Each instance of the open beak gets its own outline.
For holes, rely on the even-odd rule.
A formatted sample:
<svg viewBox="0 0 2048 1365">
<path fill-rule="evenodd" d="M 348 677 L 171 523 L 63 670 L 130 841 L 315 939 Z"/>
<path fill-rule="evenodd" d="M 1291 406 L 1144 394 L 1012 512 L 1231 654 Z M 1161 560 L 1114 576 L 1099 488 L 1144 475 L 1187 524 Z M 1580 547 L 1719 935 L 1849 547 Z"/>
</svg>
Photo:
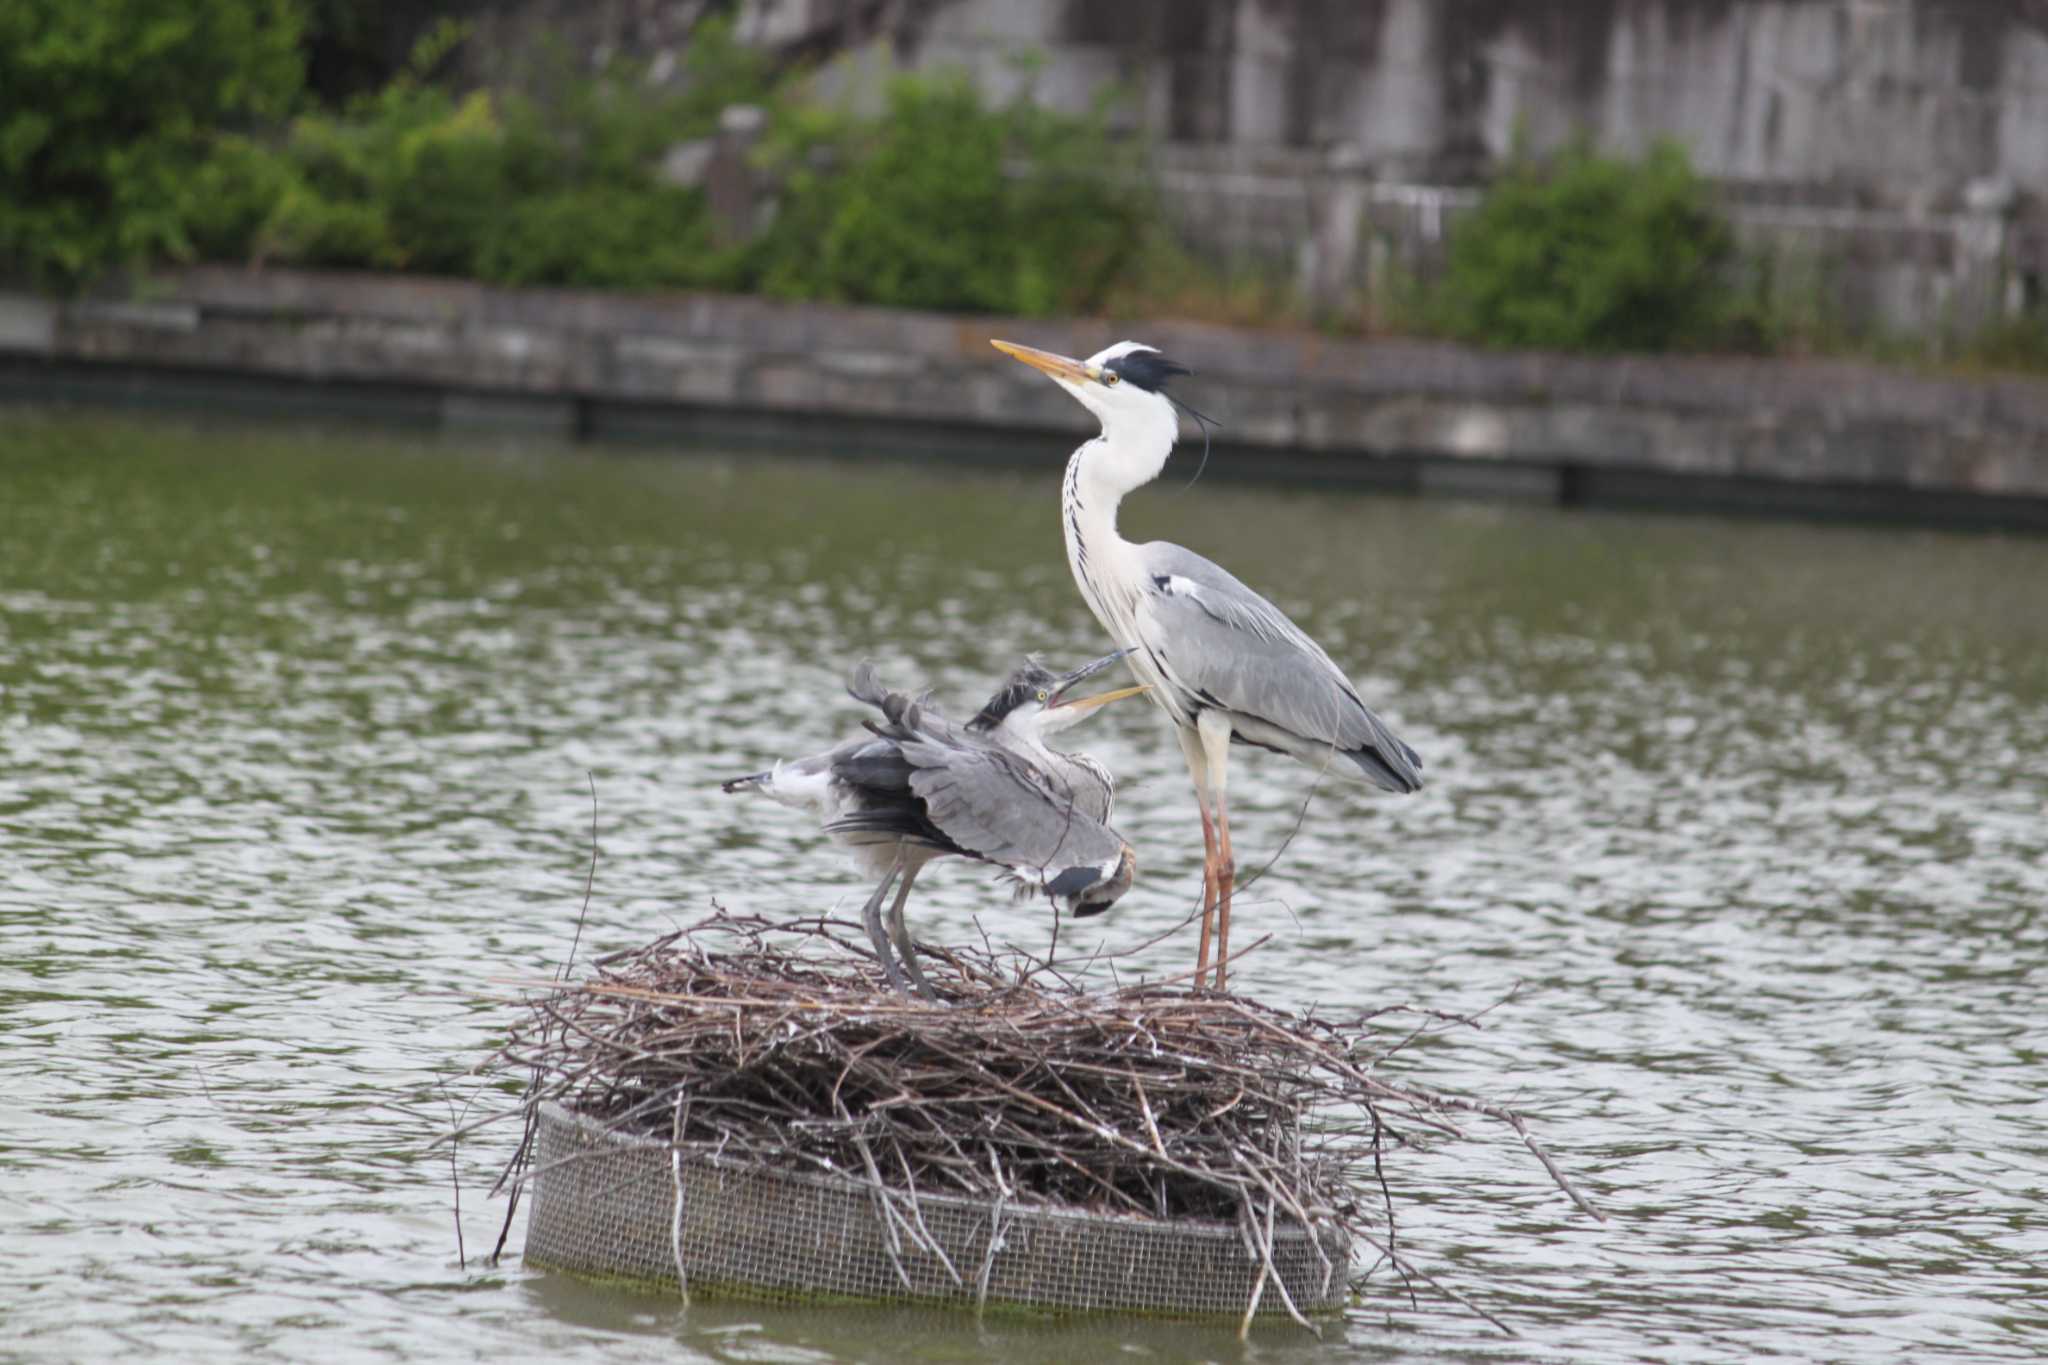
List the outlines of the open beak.
<svg viewBox="0 0 2048 1365">
<path fill-rule="evenodd" d="M 1100 372 L 1082 361 L 1007 341 L 991 339 L 991 344 L 1000 351 L 1056 379 L 1076 383 L 1099 381 Z"/>
<path fill-rule="evenodd" d="M 1070 709 L 1077 714 L 1083 714 L 1101 706 L 1147 692 L 1151 684 L 1139 684 L 1070 700 L 1062 697 L 1049 705 Z"/>
<path fill-rule="evenodd" d="M 1049 709 L 1056 707 L 1070 708 L 1078 715 L 1112 702 L 1140 694 L 1150 689 L 1147 683 L 1069 700 L 1067 694 L 1074 686 L 1122 661 L 1133 650 L 1125 648 L 1090 662 L 1058 679 L 1045 706 Z"/>
</svg>

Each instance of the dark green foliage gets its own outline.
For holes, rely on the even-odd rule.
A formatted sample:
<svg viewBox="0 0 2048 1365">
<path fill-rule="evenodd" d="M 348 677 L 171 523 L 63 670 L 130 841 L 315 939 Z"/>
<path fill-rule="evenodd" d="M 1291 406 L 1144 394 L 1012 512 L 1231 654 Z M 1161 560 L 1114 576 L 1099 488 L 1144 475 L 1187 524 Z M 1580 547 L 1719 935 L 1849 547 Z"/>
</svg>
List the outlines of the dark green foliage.
<svg viewBox="0 0 2048 1365">
<path fill-rule="evenodd" d="M 883 115 L 861 118 L 805 104 L 759 54 L 739 46 L 719 21 L 699 26 L 676 88 L 653 88 L 629 67 L 590 77 L 558 66 L 534 73 L 521 89 L 458 92 L 434 80 L 465 31 L 446 19 L 427 31 L 404 70 L 376 90 L 286 119 L 302 96 L 296 0 L 199 0 L 187 5 L 0 0 L 0 267 L 43 283 L 76 284 L 113 265 L 198 257 L 424 271 L 516 284 L 760 289 L 780 296 L 1037 314 L 1098 306 L 1156 233 L 1133 147 L 1110 138 L 1100 110 L 1080 118 L 1021 103 L 988 109 L 963 77 L 893 82 Z M 745 245 L 717 246 L 702 191 L 663 183 L 656 170 L 670 146 L 714 134 L 720 110 L 738 102 L 765 106 L 771 122 L 759 161 L 777 210 L 765 235 Z M 351 0 L 316 0 L 314 29 L 371 48 L 391 25 L 418 23 L 437 6 L 421 0 L 382 26 Z"/>
<path fill-rule="evenodd" d="M 1454 335 L 1491 344 L 1598 350 L 1657 350 L 1714 344 L 1726 337 L 1732 324 L 1726 270 L 1735 253 L 1731 233 L 1712 205 L 1708 187 L 1692 170 L 1681 146 L 1665 140 L 1636 162 L 1601 156 L 1580 144 L 1543 163 L 1521 158 L 1490 187 L 1477 210 L 1455 225 L 1447 271 L 1435 304 L 1441 322 Z"/>
<path fill-rule="evenodd" d="M 546 100 L 521 92 L 477 92 L 461 97 L 423 78 L 461 31 L 447 26 L 424 41 L 409 71 L 375 94 L 355 98 L 341 111 L 310 114 L 296 121 L 278 153 L 283 186 L 245 248 L 257 255 L 314 264 L 419 270 L 514 283 L 563 283 L 650 287 L 698 282 L 715 262 L 705 253 L 700 194 L 660 183 L 653 174 L 662 151 L 678 140 L 706 134 L 726 100 L 764 80 L 761 69 L 713 28 L 694 56 L 707 70 L 682 93 L 652 91 L 626 69 L 595 78 L 554 74 Z"/>
<path fill-rule="evenodd" d="M 720 284 L 727 259 L 712 247 L 701 195 L 689 190 L 651 188 L 631 195 L 593 188 L 550 193 L 512 206 L 499 230 L 492 234 L 475 261 L 475 275 L 510 285 L 543 284 L 632 288 L 676 287 Z"/>
<path fill-rule="evenodd" d="M 299 13 L 290 0 L 0 0 L 0 274 L 51 286 L 68 287 L 108 268 L 188 253 L 194 245 L 188 228 L 196 174 L 218 129 L 284 116 L 300 89 Z"/>
<path fill-rule="evenodd" d="M 276 208 L 297 183 L 293 168 L 267 144 L 239 134 L 221 134 L 214 139 L 208 156 L 192 171 L 183 208 L 183 228 L 193 256 L 203 259 L 224 259 L 244 255 Z"/>
<path fill-rule="evenodd" d="M 306 13 L 304 40 L 308 89 L 315 98 L 336 102 L 377 89 L 403 72 L 419 39 L 444 21 L 478 9 L 475 0 L 302 0 Z"/>
<path fill-rule="evenodd" d="M 1095 307 L 1149 238 L 1149 203 L 1139 189 L 1134 149 L 1118 147 L 1103 129 L 1101 111 L 1081 119 L 1021 103 L 989 110 L 964 78 L 899 78 L 890 88 L 885 116 L 859 121 L 814 113 L 787 119 L 775 142 L 775 159 L 788 179 L 782 209 L 766 239 L 750 256 L 747 267 L 759 288 L 777 296 L 1034 314 Z"/>
</svg>

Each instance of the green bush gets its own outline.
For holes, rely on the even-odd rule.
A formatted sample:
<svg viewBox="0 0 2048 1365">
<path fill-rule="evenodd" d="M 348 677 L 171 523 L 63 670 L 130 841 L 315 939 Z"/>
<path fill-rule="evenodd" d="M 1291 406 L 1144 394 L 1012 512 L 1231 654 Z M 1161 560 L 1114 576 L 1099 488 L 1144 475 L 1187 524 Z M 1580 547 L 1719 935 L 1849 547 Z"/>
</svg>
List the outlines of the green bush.
<svg viewBox="0 0 2048 1365">
<path fill-rule="evenodd" d="M 354 102 L 344 114 L 310 114 L 295 121 L 283 150 L 285 189 L 258 234 L 259 252 L 305 263 L 464 272 L 502 199 L 501 133 L 492 100 L 481 92 L 459 100 L 446 90 L 405 80 Z"/>
<path fill-rule="evenodd" d="M 771 81 L 764 65 L 732 44 L 723 26 L 709 24 L 691 52 L 691 78 L 681 92 L 654 91 L 625 66 L 593 78 L 551 71 L 535 77 L 547 94 L 478 91 L 462 97 L 423 78 L 460 31 L 444 27 L 422 43 L 410 70 L 381 90 L 296 120 L 277 155 L 285 168 L 268 179 L 278 187 L 272 208 L 250 235 L 245 253 L 310 264 L 430 271 L 511 284 L 572 284 L 646 288 L 711 283 L 727 260 L 711 250 L 700 192 L 659 183 L 654 173 L 662 152 L 676 141 L 709 134 L 724 103 L 762 94 Z"/>
<path fill-rule="evenodd" d="M 1438 320 L 1453 335 L 1490 344 L 1595 350 L 1657 350 L 1716 344 L 1734 325 L 1725 271 L 1734 255 L 1732 235 L 1679 144 L 1665 140 L 1634 162 L 1599 155 L 1577 144 L 1546 163 L 1520 157 L 1488 190 L 1477 210 L 1454 226 L 1446 275 L 1434 301 Z"/>
<path fill-rule="evenodd" d="M 292 109 L 301 88 L 294 0 L 194 0 L 168 21 L 143 0 L 63 7 L 54 0 L 0 0 L 0 266 L 42 282 L 77 283 L 112 264 L 197 257 L 436 272 L 511 284 L 759 289 L 782 297 L 1035 314 L 1100 306 L 1156 237 L 1134 147 L 1107 134 L 1103 106 L 1078 118 L 1019 103 L 989 109 L 963 77 L 894 81 L 883 114 L 866 119 L 804 103 L 761 55 L 740 47 L 720 21 L 698 27 L 677 89 L 656 89 L 626 66 L 597 76 L 573 73 L 563 59 L 511 90 L 459 93 L 430 79 L 465 31 L 447 20 L 430 29 L 399 76 L 336 107 Z M 771 118 L 760 161 L 778 210 L 762 237 L 737 246 L 715 243 L 703 191 L 660 181 L 660 157 L 677 142 L 712 135 L 721 110 L 734 103 L 764 104 Z M 321 0 L 315 10 L 330 27 L 358 13 L 354 0 Z"/>
<path fill-rule="evenodd" d="M 710 287 L 722 282 L 727 258 L 713 247 L 701 193 L 652 185 L 631 191 L 608 187 L 564 190 L 536 196 L 511 206 L 500 230 L 492 234 L 476 262 L 476 276 L 508 285 L 548 284 L 621 288 Z"/>
<path fill-rule="evenodd" d="M 299 185 L 295 169 L 271 144 L 242 134 L 220 134 L 214 139 L 205 159 L 195 167 L 188 181 L 181 213 L 184 233 L 193 255 L 209 261 L 244 257 L 278 207 Z"/>
<path fill-rule="evenodd" d="M 1021 103 L 991 110 L 963 77 L 899 78 L 889 88 L 886 113 L 866 120 L 807 110 L 786 115 L 771 138 L 767 164 L 786 181 L 777 218 L 742 267 L 746 282 L 779 297 L 1035 314 L 1096 307 L 1149 240 L 1150 204 L 1138 186 L 1136 153 L 1109 138 L 1102 108 L 1079 118 Z"/>
<path fill-rule="evenodd" d="M 299 12 L 291 0 L 55 0 L 0 0 L 0 273 L 53 287 L 71 287 L 108 268 L 185 255 L 195 246 L 187 228 L 195 181 L 216 131 L 251 120 L 275 120 L 286 113 L 302 88 Z"/>
</svg>

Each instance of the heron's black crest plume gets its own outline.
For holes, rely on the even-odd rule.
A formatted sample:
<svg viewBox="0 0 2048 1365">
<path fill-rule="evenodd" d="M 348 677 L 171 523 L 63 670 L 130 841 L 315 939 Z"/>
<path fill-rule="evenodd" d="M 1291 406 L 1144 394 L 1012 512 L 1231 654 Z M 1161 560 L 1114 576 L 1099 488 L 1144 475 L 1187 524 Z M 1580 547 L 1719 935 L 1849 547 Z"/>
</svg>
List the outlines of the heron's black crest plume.
<svg viewBox="0 0 2048 1365">
<path fill-rule="evenodd" d="M 967 723 L 968 730 L 988 731 L 998 726 L 1019 706 L 1033 699 L 1059 681 L 1036 657 L 1027 657 L 1023 664 L 1010 675 L 1005 684 Z"/>
<path fill-rule="evenodd" d="M 1190 368 L 1171 359 L 1156 349 L 1139 348 L 1107 361 L 1102 368 L 1116 373 L 1124 381 L 1151 392 L 1163 392 L 1164 385 L 1172 376 L 1193 374 Z"/>
<path fill-rule="evenodd" d="M 1163 394 L 1175 407 L 1193 417 L 1200 425 L 1204 439 L 1204 448 L 1201 460 L 1195 473 L 1181 491 L 1191 488 L 1205 470 L 1210 451 L 1210 433 L 1212 427 L 1220 427 L 1220 423 L 1179 400 L 1170 394 Z"/>
</svg>

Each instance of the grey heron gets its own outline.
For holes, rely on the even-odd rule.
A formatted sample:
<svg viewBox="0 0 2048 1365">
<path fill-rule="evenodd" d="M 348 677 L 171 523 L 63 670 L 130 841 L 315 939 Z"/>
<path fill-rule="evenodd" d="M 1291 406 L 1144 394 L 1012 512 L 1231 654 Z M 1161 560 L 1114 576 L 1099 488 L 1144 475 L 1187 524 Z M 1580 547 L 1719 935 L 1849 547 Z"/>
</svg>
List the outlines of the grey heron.
<svg viewBox="0 0 2048 1365">
<path fill-rule="evenodd" d="M 1411 793 L 1421 788 L 1421 760 L 1367 705 L 1329 655 L 1278 608 L 1219 566 L 1183 547 L 1166 542 L 1132 543 L 1119 535 L 1116 517 L 1122 498 L 1160 475 L 1178 435 L 1178 418 L 1163 388 L 1171 377 L 1192 372 L 1146 344 L 1123 340 L 1082 361 L 996 339 L 996 349 L 1045 373 L 1100 420 L 1102 433 L 1079 446 L 1066 466 L 1061 519 L 1070 568 L 1086 602 L 1176 728 L 1200 806 L 1205 849 L 1202 918 L 1195 983 L 1201 985 L 1215 947 L 1215 987 L 1223 989 L 1235 871 L 1226 800 L 1227 758 L 1232 742 L 1278 751 L 1348 779 L 1393 792 Z"/>
<path fill-rule="evenodd" d="M 928 699 L 886 690 L 866 663 L 855 670 L 848 691 L 881 715 L 864 723 L 868 733 L 814 755 L 778 763 L 768 771 L 725 781 L 726 793 L 752 790 L 815 815 L 868 873 L 883 878 L 863 909 L 863 921 L 891 985 L 909 990 L 890 950 L 891 939 L 920 995 L 937 998 L 917 963 L 903 915 L 912 883 L 927 862 L 948 855 L 998 864 L 1026 891 L 1042 891 L 1059 909 L 1080 918 L 1107 910 L 1133 882 L 1136 861 L 1128 844 L 1107 825 L 1115 794 L 1111 774 L 1091 756 L 1054 749 L 1046 740 L 1108 703 L 1143 691 L 1142 685 L 1083 697 L 1069 696 L 1072 687 L 1124 658 L 1120 651 L 1058 676 L 1028 659 L 963 727 L 950 723 Z M 881 907 L 893 883 L 898 885 L 884 933 Z"/>
</svg>

